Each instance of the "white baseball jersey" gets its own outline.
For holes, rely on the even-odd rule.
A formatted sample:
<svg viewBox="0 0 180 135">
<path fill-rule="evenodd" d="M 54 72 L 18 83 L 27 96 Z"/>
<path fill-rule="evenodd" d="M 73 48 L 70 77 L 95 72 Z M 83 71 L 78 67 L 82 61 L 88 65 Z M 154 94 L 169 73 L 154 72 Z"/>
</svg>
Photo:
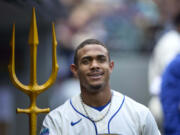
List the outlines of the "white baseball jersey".
<svg viewBox="0 0 180 135">
<path fill-rule="evenodd" d="M 80 95 L 78 95 L 67 101 L 62 105 L 49 113 L 46 117 L 43 123 L 43 127 L 40 135 L 98 135 L 102 134 L 102 135 L 106 134 L 117 135 L 161 135 L 158 129 L 155 121 L 148 108 L 136 102 L 128 97 L 123 95 L 116 91 L 112 90 L 112 95 L 111 103 L 106 106 L 101 112 L 87 105 L 85 105 L 86 110 L 90 116 L 88 117 L 85 112 L 81 102 Z M 109 109 L 109 111 L 105 118 L 101 121 L 97 122 L 92 121 L 89 117 L 94 119 L 98 119 L 105 115 L 105 114 Z M 110 105 L 110 110 L 109 108 Z"/>
</svg>

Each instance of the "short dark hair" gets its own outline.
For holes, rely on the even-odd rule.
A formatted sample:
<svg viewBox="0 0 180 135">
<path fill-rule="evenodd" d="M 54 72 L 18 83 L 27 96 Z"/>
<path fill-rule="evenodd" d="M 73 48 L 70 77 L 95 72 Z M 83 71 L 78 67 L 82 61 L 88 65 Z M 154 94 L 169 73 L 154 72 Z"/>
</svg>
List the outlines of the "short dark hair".
<svg viewBox="0 0 180 135">
<path fill-rule="evenodd" d="M 80 45 L 76 48 L 74 56 L 74 64 L 77 65 L 78 65 L 78 58 L 77 54 L 78 56 L 78 51 L 82 48 L 87 45 L 94 44 L 103 46 L 107 51 L 109 60 L 110 62 L 110 56 L 109 51 L 105 44 L 100 41 L 96 39 L 86 39 L 86 40 L 79 44 Z"/>
</svg>

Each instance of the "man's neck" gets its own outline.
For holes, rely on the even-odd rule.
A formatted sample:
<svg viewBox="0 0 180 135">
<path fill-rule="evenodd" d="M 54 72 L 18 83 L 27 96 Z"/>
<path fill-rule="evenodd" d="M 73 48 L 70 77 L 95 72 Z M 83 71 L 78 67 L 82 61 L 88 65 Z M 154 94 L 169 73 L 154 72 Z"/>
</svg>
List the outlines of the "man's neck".
<svg viewBox="0 0 180 135">
<path fill-rule="evenodd" d="M 81 96 L 84 103 L 90 106 L 97 107 L 102 106 L 108 103 L 111 99 L 112 94 L 110 88 L 107 89 L 106 89 L 96 92 L 90 92 L 86 90 L 82 89 L 81 92 Z"/>
</svg>

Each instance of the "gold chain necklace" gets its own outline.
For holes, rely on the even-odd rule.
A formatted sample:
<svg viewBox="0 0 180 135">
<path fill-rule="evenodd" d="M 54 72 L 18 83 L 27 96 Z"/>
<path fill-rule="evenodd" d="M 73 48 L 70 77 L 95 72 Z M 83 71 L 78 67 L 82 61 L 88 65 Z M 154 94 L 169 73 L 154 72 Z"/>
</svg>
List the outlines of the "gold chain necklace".
<svg viewBox="0 0 180 135">
<path fill-rule="evenodd" d="M 91 120 L 96 123 L 102 120 L 106 117 L 110 110 L 111 106 L 112 98 L 111 98 L 108 110 L 106 112 L 102 117 L 96 120 L 89 116 L 89 114 L 86 109 L 85 106 L 85 102 L 84 104 L 81 94 L 80 96 L 80 100 L 84 111 L 87 117 Z"/>
</svg>

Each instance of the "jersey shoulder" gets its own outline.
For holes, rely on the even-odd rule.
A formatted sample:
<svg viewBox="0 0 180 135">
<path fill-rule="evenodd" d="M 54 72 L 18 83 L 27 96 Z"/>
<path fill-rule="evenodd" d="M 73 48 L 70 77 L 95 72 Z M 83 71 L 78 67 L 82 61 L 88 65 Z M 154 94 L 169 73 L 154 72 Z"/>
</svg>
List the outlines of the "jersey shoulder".
<svg viewBox="0 0 180 135">
<path fill-rule="evenodd" d="M 125 95 L 124 96 L 125 98 L 123 107 L 125 107 L 127 109 L 132 111 L 133 112 L 142 114 L 140 113 L 143 113 L 144 114 L 149 112 L 149 109 L 144 105 L 140 103 L 129 97 Z M 123 96 L 124 95 L 119 92 L 115 91 L 113 91 L 115 99 L 116 98 L 122 98 Z"/>
</svg>

